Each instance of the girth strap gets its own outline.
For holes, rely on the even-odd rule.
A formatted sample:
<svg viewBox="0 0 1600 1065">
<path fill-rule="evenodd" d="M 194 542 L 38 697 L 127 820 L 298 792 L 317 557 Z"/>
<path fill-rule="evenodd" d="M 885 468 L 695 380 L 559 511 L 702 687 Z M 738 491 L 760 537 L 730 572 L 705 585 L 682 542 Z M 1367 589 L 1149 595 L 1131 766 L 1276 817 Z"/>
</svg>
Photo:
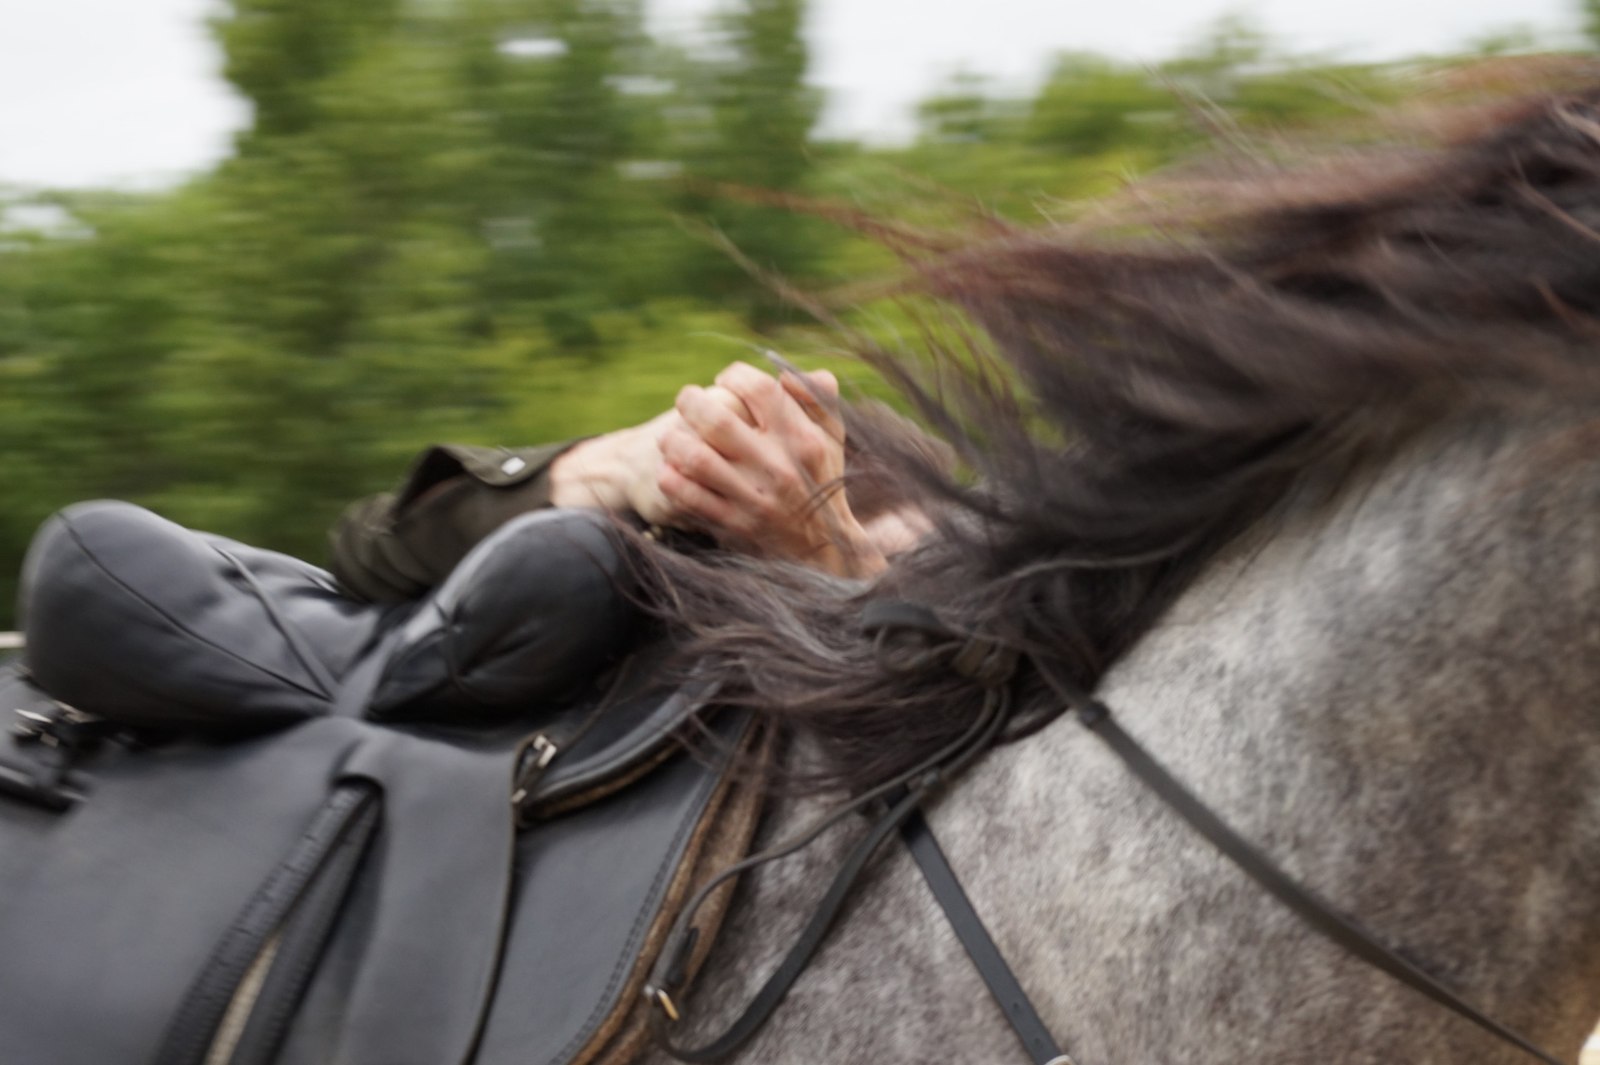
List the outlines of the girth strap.
<svg viewBox="0 0 1600 1065">
<path fill-rule="evenodd" d="M 1035 1065 L 1071 1065 L 1070 1059 L 1063 1053 L 1033 1006 L 976 912 L 922 814 L 918 810 L 901 827 L 901 836 L 968 955 Z"/>
</svg>

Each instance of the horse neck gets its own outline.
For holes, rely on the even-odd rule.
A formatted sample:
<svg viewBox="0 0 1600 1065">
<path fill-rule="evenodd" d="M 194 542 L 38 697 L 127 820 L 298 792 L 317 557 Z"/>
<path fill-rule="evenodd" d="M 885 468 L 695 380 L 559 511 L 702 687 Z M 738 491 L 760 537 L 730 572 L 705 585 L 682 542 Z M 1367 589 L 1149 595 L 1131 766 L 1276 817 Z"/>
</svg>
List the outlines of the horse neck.
<svg viewBox="0 0 1600 1065">
<path fill-rule="evenodd" d="M 1219 564 L 1106 680 L 1101 693 L 1126 726 L 1209 805 L 1296 877 L 1477 1005 L 1559 1053 L 1573 1056 L 1600 1009 L 1600 724 L 1600 572 L 1600 461 L 1565 462 L 1554 475 L 1539 469 L 1552 437 L 1479 422 L 1422 438 L 1332 511 L 1309 505 Z M 1199 1065 L 1248 1062 L 1519 1060 L 1519 1055 L 1318 938 L 1158 804 L 1087 732 L 1065 719 L 1029 742 L 995 753 L 933 813 L 935 829 L 988 924 L 1047 1022 L 1081 1065 L 1180 1060 Z M 786 1005 L 784 1025 L 752 1051 L 750 1061 L 813 1060 L 822 1033 L 886 1060 L 912 1060 L 911 1045 L 952 1060 L 1024 1061 L 902 856 L 894 856 L 802 987 L 838 989 Z M 820 854 L 760 875 L 749 897 L 768 921 L 735 920 L 727 948 L 744 956 L 711 978 L 718 997 L 741 998 L 776 944 L 765 928 L 803 910 L 832 855 Z"/>
</svg>

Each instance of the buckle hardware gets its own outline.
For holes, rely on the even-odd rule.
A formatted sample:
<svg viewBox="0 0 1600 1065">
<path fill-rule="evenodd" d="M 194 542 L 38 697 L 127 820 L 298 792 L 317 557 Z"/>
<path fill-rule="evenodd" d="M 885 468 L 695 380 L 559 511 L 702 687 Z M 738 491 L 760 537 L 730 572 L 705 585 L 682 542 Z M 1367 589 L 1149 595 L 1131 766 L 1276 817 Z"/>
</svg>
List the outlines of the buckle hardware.
<svg viewBox="0 0 1600 1065">
<path fill-rule="evenodd" d="M 527 807 L 535 784 L 560 751 L 558 745 L 542 732 L 532 738 L 520 759 L 511 797 L 511 804 L 516 812 L 519 828 L 527 824 Z"/>
<path fill-rule="evenodd" d="M 17 719 L 11 729 L 13 735 L 21 742 L 41 742 L 54 746 L 59 742 L 51 731 L 54 721 L 51 715 L 16 707 L 13 711 Z"/>
<path fill-rule="evenodd" d="M 69 809 L 84 797 L 84 786 L 73 771 L 79 756 L 95 746 L 108 734 L 107 722 L 57 701 L 51 711 L 14 708 L 15 719 L 10 730 L 18 748 L 36 745 L 44 750 L 32 767 L 0 765 L 0 793 L 58 812 Z"/>
<path fill-rule="evenodd" d="M 671 997 L 665 989 L 659 988 L 646 988 L 646 997 L 654 1004 L 659 1007 L 666 1017 L 673 1023 L 678 1023 L 681 1019 L 680 1013 Z"/>
<path fill-rule="evenodd" d="M 64 747 L 75 750 L 89 746 L 106 733 L 100 719 L 61 702 L 54 702 L 54 711 L 42 711 L 15 707 L 13 711 L 16 718 L 11 730 L 19 743 L 39 743 L 51 747 Z"/>
</svg>

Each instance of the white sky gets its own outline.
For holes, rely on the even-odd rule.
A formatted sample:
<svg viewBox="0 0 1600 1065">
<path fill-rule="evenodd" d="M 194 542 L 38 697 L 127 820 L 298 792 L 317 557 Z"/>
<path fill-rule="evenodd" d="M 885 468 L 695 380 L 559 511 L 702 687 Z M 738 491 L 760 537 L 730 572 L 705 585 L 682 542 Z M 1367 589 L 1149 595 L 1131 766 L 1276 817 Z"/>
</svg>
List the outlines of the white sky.
<svg viewBox="0 0 1600 1065">
<path fill-rule="evenodd" d="M 1574 40 L 1576 0 L 1096 0 L 812 0 L 813 81 L 829 91 L 828 131 L 891 137 L 907 132 L 909 105 L 951 72 L 963 70 L 994 76 L 1003 84 L 1025 89 L 1038 78 L 1051 53 L 1068 48 L 1102 51 L 1133 59 L 1162 59 L 1193 39 L 1202 27 L 1227 11 L 1244 13 L 1292 50 L 1372 59 L 1451 49 L 1487 33 L 1521 25 L 1555 46 Z M 249 118 L 217 74 L 219 59 L 202 22 L 211 0 L 0 0 L 0 184 L 75 186 L 160 183 L 212 163 L 228 150 L 230 134 Z M 718 0 L 649 0 L 658 32 L 691 33 L 700 16 L 718 6 Z"/>
</svg>

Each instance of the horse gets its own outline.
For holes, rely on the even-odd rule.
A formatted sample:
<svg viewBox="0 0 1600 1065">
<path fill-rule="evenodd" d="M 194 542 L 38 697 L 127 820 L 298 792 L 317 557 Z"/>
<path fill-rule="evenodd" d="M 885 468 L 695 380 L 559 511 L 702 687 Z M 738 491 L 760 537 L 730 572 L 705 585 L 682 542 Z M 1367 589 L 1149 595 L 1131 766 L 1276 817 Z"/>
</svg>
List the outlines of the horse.
<svg viewBox="0 0 1600 1065">
<path fill-rule="evenodd" d="M 1197 835 L 1064 708 L 1052 676 L 1093 688 L 1126 730 L 1227 823 L 1302 884 L 1470 1003 L 1564 1060 L 1574 1060 L 1600 1012 L 1600 176 L 1600 90 L 1584 90 L 1496 111 L 1445 147 L 1347 159 L 1303 177 L 1249 179 L 1239 199 L 1181 233 L 1007 233 L 912 260 L 913 290 L 945 299 L 983 332 L 928 380 L 895 355 L 869 351 L 981 475 L 962 483 L 910 463 L 940 530 L 870 587 L 753 559 L 671 557 L 646 544 L 644 565 L 686 638 L 687 659 L 788 734 L 785 777 L 761 836 L 771 844 L 970 727 L 984 694 L 951 670 L 891 671 L 861 632 L 861 609 L 882 597 L 916 601 L 960 631 L 985 634 L 1022 654 L 1006 736 L 933 803 L 927 818 L 975 906 L 1041 1017 L 1074 1065 L 1518 1062 L 1531 1059 L 1321 937 Z M 733 1059 L 765 1063 L 1028 1060 L 906 853 L 889 847 L 770 1022 Z M 799 854 L 748 872 L 688 1004 L 687 1032 L 709 1037 L 745 1006 L 810 913 L 861 824 L 847 819 Z"/>
</svg>

